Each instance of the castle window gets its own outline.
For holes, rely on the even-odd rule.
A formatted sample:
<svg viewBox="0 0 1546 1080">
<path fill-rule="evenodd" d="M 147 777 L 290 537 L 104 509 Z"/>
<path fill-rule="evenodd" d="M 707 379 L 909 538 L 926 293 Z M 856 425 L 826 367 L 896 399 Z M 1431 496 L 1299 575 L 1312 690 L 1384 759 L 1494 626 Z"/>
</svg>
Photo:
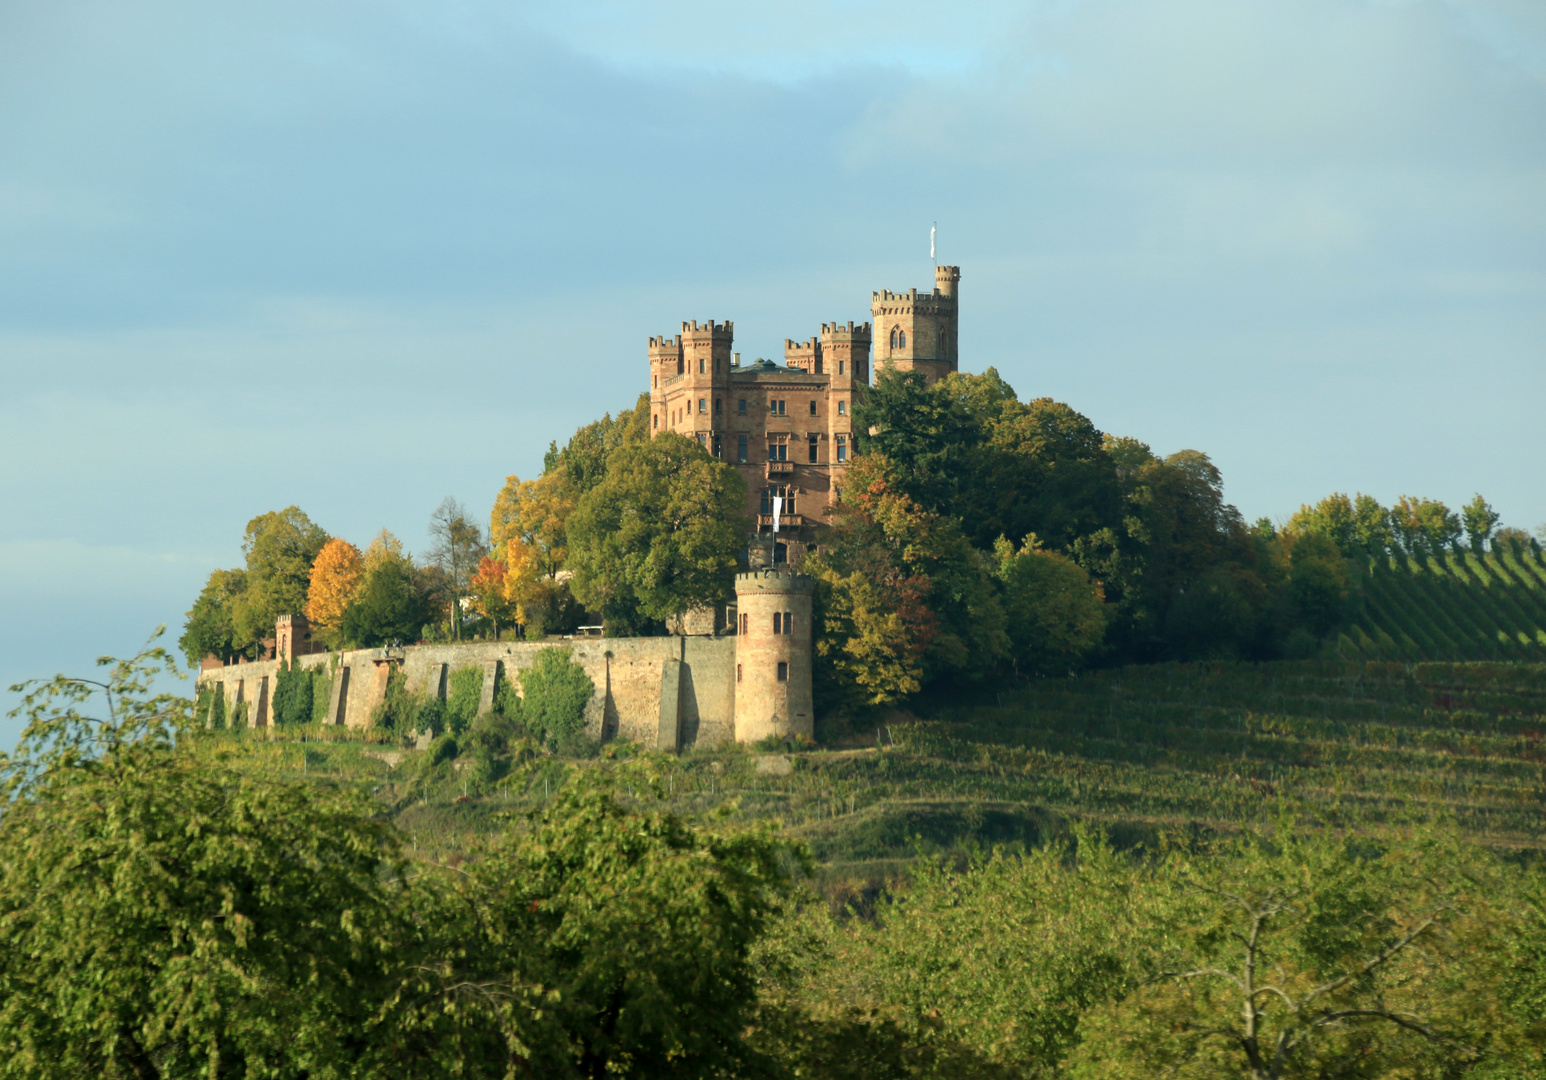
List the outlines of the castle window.
<svg viewBox="0 0 1546 1080">
<path fill-rule="evenodd" d="M 838 403 L 838 415 L 841 416 L 846 415 L 846 402 L 841 400 Z"/>
<path fill-rule="evenodd" d="M 817 403 L 813 398 L 809 403 L 809 415 L 813 416 L 817 416 Z"/>
<path fill-rule="evenodd" d="M 847 443 L 846 436 L 841 434 L 836 437 L 836 459 L 839 463 L 847 461 Z"/>
<path fill-rule="evenodd" d="M 741 664 L 737 664 L 736 668 L 737 680 L 736 678 L 737 683 L 742 682 L 743 674 L 743 667 Z"/>
<path fill-rule="evenodd" d="M 781 542 L 775 542 L 774 549 L 774 564 L 787 563 L 787 545 Z"/>
<path fill-rule="evenodd" d="M 698 410 L 700 414 L 707 414 L 707 403 L 706 399 L 700 399 L 698 405 Z"/>
<path fill-rule="evenodd" d="M 745 613 L 741 613 L 739 617 L 739 633 L 744 636 L 749 633 L 749 614 Z"/>
<path fill-rule="evenodd" d="M 721 435 L 715 434 L 713 437 L 713 447 L 712 454 L 717 459 L 723 459 Z"/>
<path fill-rule="evenodd" d="M 788 447 L 787 436 L 770 436 L 768 446 L 768 461 L 788 461 Z"/>
<path fill-rule="evenodd" d="M 716 416 L 721 414 L 721 403 L 720 399 L 714 399 L 714 412 Z"/>
<path fill-rule="evenodd" d="M 838 362 L 837 374 L 844 374 L 845 362 L 841 358 Z"/>
<path fill-rule="evenodd" d="M 818 461 L 818 437 L 815 433 L 808 436 L 808 447 L 809 463 L 815 463 Z"/>
<path fill-rule="evenodd" d="M 699 372 L 700 374 L 705 372 L 705 362 L 704 358 L 700 357 L 699 362 Z"/>
<path fill-rule="evenodd" d="M 773 635 L 780 635 L 784 632 L 782 626 L 783 615 L 779 612 L 774 612 L 772 617 L 773 625 Z"/>
<path fill-rule="evenodd" d="M 746 464 L 748 460 L 748 436 L 740 433 L 737 437 L 737 461 L 741 464 Z"/>
<path fill-rule="evenodd" d="M 747 408 L 745 399 L 738 399 L 738 413 L 741 415 L 747 415 Z"/>
<path fill-rule="evenodd" d="M 776 667 L 776 679 L 780 682 L 787 682 L 788 678 L 788 663 L 783 661 L 779 661 Z"/>
<path fill-rule="evenodd" d="M 894 350 L 898 347 L 898 342 L 899 328 L 893 327 L 890 336 L 890 348 Z"/>
<path fill-rule="evenodd" d="M 654 429 L 658 429 L 658 424 L 659 418 L 657 413 L 652 416 L 652 426 Z"/>
<path fill-rule="evenodd" d="M 792 612 L 785 611 L 784 614 L 784 629 L 783 633 L 786 635 L 792 635 L 793 631 L 793 623 Z"/>
<path fill-rule="evenodd" d="M 907 345 L 907 340 L 905 331 L 898 330 L 898 342 L 899 348 L 905 349 Z"/>
</svg>

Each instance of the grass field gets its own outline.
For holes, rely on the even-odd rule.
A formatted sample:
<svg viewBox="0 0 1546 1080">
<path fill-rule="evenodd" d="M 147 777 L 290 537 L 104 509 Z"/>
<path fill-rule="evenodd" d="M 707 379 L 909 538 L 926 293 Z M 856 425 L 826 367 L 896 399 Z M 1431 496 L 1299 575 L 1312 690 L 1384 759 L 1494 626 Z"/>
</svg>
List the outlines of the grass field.
<svg viewBox="0 0 1546 1080">
<path fill-rule="evenodd" d="M 1546 666 L 1480 663 L 1316 663 L 1155 665 L 986 691 L 974 699 L 919 708 L 919 716 L 894 715 L 868 737 L 874 745 L 770 755 L 739 749 L 696 752 L 660 761 L 665 802 L 688 818 L 720 813 L 733 822 L 773 819 L 810 846 L 828 888 L 839 891 L 895 876 L 919 852 L 944 852 L 977 845 L 1035 845 L 1084 821 L 1106 829 L 1122 846 L 1153 840 L 1158 834 L 1224 830 L 1279 814 L 1284 803 L 1306 803 L 1355 827 L 1378 829 L 1418 820 L 1445 820 L 1491 846 L 1531 855 L 1546 844 Z M 479 786 L 455 761 L 427 768 L 424 756 L 334 728 L 214 736 L 211 750 L 240 741 L 247 766 L 335 780 L 367 789 L 420 857 L 457 861 L 478 841 L 550 798 L 572 762 L 543 757 L 497 784 Z"/>
<path fill-rule="evenodd" d="M 1361 583 L 1348 626 L 1338 642 L 1342 655 L 1351 658 L 1402 660 L 1448 660 L 1546 661 L 1546 566 L 1534 551 L 1510 548 L 1489 550 L 1485 555 L 1451 553 L 1419 559 L 1402 558 L 1377 567 Z"/>
</svg>

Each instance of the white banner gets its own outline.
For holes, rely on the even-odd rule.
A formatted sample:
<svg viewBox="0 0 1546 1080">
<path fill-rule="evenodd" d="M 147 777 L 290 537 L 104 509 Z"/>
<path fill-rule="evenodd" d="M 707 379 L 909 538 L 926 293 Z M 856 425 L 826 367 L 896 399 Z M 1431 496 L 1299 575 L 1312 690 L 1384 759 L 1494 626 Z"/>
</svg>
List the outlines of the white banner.
<svg viewBox="0 0 1546 1080">
<path fill-rule="evenodd" d="M 773 515 L 773 529 L 774 533 L 778 533 L 780 526 L 780 519 L 783 502 L 783 498 L 775 496 L 772 501 Z"/>
</svg>

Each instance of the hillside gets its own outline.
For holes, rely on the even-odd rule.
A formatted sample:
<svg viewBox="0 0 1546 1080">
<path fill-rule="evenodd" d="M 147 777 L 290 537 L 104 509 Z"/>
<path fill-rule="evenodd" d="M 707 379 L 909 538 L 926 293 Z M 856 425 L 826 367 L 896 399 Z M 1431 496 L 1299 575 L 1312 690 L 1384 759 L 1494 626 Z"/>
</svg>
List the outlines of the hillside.
<svg viewBox="0 0 1546 1080">
<path fill-rule="evenodd" d="M 1450 659 L 1546 661 L 1546 568 L 1538 551 L 1523 548 L 1503 550 L 1494 548 L 1481 557 L 1468 552 L 1398 559 L 1377 567 L 1363 580 L 1355 611 L 1338 643 L 1344 656 L 1374 659 L 1432 660 Z"/>
<path fill-rule="evenodd" d="M 1076 679 L 1044 680 L 970 701 L 927 707 L 846 739 L 871 745 L 768 755 L 734 748 L 662 760 L 664 797 L 682 814 L 728 813 L 734 821 L 775 818 L 810 845 L 829 889 L 891 877 L 917 853 L 981 844 L 1033 845 L 1079 821 L 1095 823 L 1125 846 L 1167 831 L 1222 830 L 1275 815 L 1281 798 L 1335 809 L 1349 824 L 1376 829 L 1415 820 L 1450 820 L 1472 837 L 1506 850 L 1534 850 L 1546 844 L 1546 666 L 1473 663 L 1315 663 L 1155 665 L 1114 670 Z M 461 859 L 479 836 L 504 827 L 502 816 L 550 798 L 569 763 L 544 757 L 498 783 L 479 787 L 461 761 L 430 764 L 423 753 L 365 741 L 368 736 L 328 727 L 217 736 L 211 750 L 241 741 L 251 767 L 328 777 L 366 787 L 423 857 Z"/>
</svg>

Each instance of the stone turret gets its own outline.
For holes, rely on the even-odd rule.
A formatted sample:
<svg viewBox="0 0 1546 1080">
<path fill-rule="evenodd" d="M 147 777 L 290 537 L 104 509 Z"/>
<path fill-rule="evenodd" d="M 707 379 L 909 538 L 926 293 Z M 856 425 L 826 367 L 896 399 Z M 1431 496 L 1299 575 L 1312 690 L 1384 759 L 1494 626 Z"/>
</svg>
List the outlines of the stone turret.
<svg viewBox="0 0 1546 1080">
<path fill-rule="evenodd" d="M 813 736 L 812 651 L 812 600 L 814 581 L 808 575 L 770 569 L 738 574 L 736 580 L 738 620 L 736 644 L 735 741 L 748 744 L 770 736 Z"/>
<path fill-rule="evenodd" d="M 958 370 L 958 311 L 960 270 L 956 265 L 935 267 L 935 287 L 931 293 L 920 293 L 915 288 L 905 293 L 872 292 L 872 310 L 874 353 L 877 364 L 889 364 L 900 370 L 920 370 L 930 384 Z"/>
</svg>

